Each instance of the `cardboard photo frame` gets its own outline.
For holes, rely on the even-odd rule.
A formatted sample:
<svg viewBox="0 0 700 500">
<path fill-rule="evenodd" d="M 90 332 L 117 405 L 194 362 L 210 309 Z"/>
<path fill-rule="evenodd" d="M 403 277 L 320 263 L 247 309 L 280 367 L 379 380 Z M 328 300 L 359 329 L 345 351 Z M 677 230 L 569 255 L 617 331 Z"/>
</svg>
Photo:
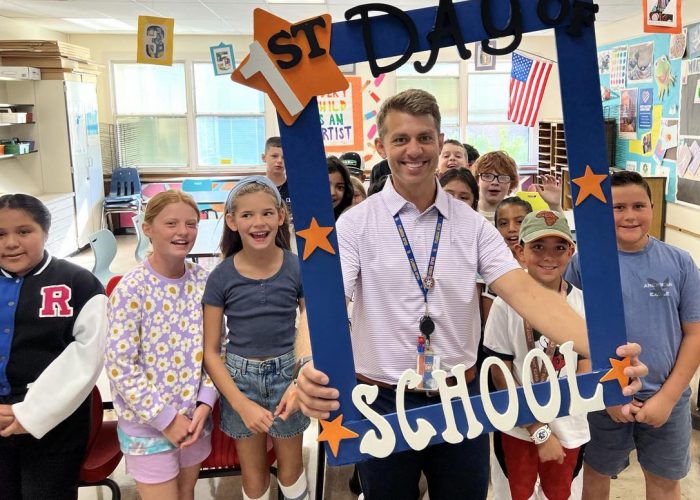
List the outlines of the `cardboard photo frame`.
<svg viewBox="0 0 700 500">
<path fill-rule="evenodd" d="M 413 52 L 434 51 L 451 44 L 445 37 L 427 36 L 437 25 L 436 19 L 451 8 L 461 28 L 451 36 L 456 44 L 514 36 L 509 48 L 487 49 L 502 55 L 516 49 L 520 34 L 554 27 L 558 61 L 565 131 L 580 260 L 592 366 L 590 373 L 489 394 L 481 378 L 482 396 L 461 393 L 437 397 L 434 405 L 377 417 L 364 410 L 378 388 L 357 382 L 330 196 L 318 106 L 313 96 L 294 114 L 288 109 L 279 121 L 299 249 L 305 256 L 300 260 L 315 367 L 329 375 L 331 387 L 338 388 L 340 407 L 323 425 L 319 440 L 326 442 L 328 462 L 332 465 L 341 465 L 444 442 L 457 442 L 483 433 L 542 420 L 543 411 L 551 418 L 628 402 L 630 398 L 622 396 L 621 362 L 615 356 L 615 348 L 626 343 L 624 318 L 600 95 L 599 71 L 592 14 L 598 10 L 590 1 L 564 1 L 558 13 L 553 7 L 560 2 L 442 2 L 437 6 L 398 13 L 393 6 L 380 4 L 353 7 L 346 14 L 347 21 L 332 23 L 329 45 L 294 39 L 303 54 L 318 46 L 317 65 L 327 64 L 326 55 L 337 65 L 354 64 L 368 60 L 374 77 L 404 64 Z M 255 68 L 246 70 L 247 57 L 231 79 L 245 84 L 266 70 L 283 76 L 294 94 L 294 72 L 300 68 L 270 67 L 260 63 L 266 56 L 274 66 L 276 59 L 261 52 L 269 40 L 259 39 L 257 31 L 250 52 L 256 56 Z M 281 23 L 284 33 L 295 33 L 295 26 L 321 24 L 321 16 L 292 25 Z M 381 68 L 377 61 L 396 56 L 400 59 Z M 386 15 L 366 16 L 369 9 L 381 9 Z M 399 385 L 410 379 L 412 370 L 407 369 Z M 279 33 L 280 26 L 272 26 L 268 32 Z M 430 58 L 421 68 L 429 71 Z M 561 351 L 572 348 L 568 342 Z"/>
</svg>

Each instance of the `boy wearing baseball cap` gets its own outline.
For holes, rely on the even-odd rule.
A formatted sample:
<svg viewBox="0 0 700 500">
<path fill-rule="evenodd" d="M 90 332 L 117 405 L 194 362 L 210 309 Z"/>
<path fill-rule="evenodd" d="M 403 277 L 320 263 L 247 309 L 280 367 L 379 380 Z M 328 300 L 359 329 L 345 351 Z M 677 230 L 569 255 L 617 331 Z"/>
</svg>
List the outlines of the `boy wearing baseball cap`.
<svg viewBox="0 0 700 500">
<path fill-rule="evenodd" d="M 580 449 L 590 438 L 586 415 L 559 417 L 548 424 L 538 422 L 494 435 L 494 454 L 492 469 L 495 498 L 508 498 L 505 488 L 509 488 L 512 500 L 525 500 L 533 496 L 538 476 L 541 490 L 548 499 L 568 499 L 574 490 L 575 496 L 580 498 L 582 482 Z M 543 286 L 565 297 L 568 303 L 575 311 L 584 316 L 583 294 L 580 290 L 563 280 L 562 276 L 574 252 L 574 242 L 564 214 L 551 211 L 540 211 L 528 214 L 523 220 L 520 230 L 520 242 L 515 247 L 515 252 L 532 277 Z M 558 346 L 539 333 L 500 297 L 493 302 L 484 333 L 484 349 L 487 355 L 499 357 L 509 367 L 516 382 L 521 386 L 523 370 L 529 370 L 533 382 L 547 381 L 548 373 L 540 358 L 535 358 L 529 366 L 523 366 L 524 357 L 533 349 L 542 349 L 552 362 L 557 376 L 562 376 L 565 362 Z M 495 386 L 499 389 L 506 389 L 506 381 L 501 371 L 497 369 L 491 372 Z M 577 373 L 590 371 L 590 361 L 578 358 Z"/>
<path fill-rule="evenodd" d="M 361 158 L 359 154 L 355 152 L 346 152 L 340 156 L 340 160 L 346 167 L 351 175 L 363 181 L 364 181 L 363 163 Z"/>
</svg>

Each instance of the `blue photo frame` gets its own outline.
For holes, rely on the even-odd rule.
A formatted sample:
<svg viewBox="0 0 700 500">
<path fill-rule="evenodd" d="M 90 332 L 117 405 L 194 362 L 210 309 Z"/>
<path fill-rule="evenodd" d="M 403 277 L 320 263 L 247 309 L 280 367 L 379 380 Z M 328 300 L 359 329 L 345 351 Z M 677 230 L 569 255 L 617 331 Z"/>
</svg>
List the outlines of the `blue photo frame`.
<svg viewBox="0 0 700 500">
<path fill-rule="evenodd" d="M 235 69 L 235 60 L 233 46 L 222 42 L 220 44 L 210 47 L 210 57 L 215 76 L 226 75 L 230 75 Z"/>
<path fill-rule="evenodd" d="M 369 59 L 374 73 L 378 60 L 405 55 L 407 46 L 415 53 L 432 49 L 427 34 L 437 26 L 436 17 L 453 7 L 464 49 L 467 43 L 513 35 L 504 28 L 517 19 L 522 33 L 554 28 L 570 174 L 581 268 L 592 365 L 592 373 L 532 385 L 529 395 L 520 387 L 514 392 L 505 391 L 467 398 L 468 393 L 430 406 L 384 416 L 380 425 L 363 417 L 355 402 L 370 396 L 375 387 L 357 384 L 328 182 L 326 162 L 316 98 L 312 98 L 291 125 L 279 120 L 300 255 L 309 243 L 300 233 L 311 227 L 326 227 L 333 252 L 315 250 L 301 265 L 315 367 L 329 375 L 330 385 L 340 391 L 340 407 L 328 420 L 342 426 L 342 439 L 326 449 L 330 465 L 347 464 L 378 456 L 367 452 L 381 440 L 391 453 L 417 447 L 412 435 L 417 426 L 431 425 L 436 433 L 422 447 L 446 441 L 454 442 L 497 429 L 487 415 L 516 407 L 517 416 L 511 426 L 534 422 L 535 416 L 529 404 L 535 406 L 560 397 L 557 416 L 569 415 L 570 404 L 592 410 L 629 401 L 617 380 L 601 382 L 601 378 L 610 370 L 616 347 L 626 342 L 625 327 L 604 130 L 593 18 L 597 8 L 590 0 L 529 0 L 452 2 L 444 0 L 439 5 L 405 12 L 406 16 L 400 23 L 386 5 L 386 15 L 355 18 L 361 6 L 346 12 L 347 21 L 333 23 L 329 51 L 336 65 L 355 64 Z M 438 38 L 441 47 L 455 45 L 455 36 Z M 596 195 L 590 196 L 590 185 L 581 180 L 596 181 Z M 406 37 L 408 22 L 414 27 L 414 37 Z M 516 49 L 518 36 L 514 37 L 508 52 Z M 445 417 L 450 407 L 454 416 Z"/>
</svg>

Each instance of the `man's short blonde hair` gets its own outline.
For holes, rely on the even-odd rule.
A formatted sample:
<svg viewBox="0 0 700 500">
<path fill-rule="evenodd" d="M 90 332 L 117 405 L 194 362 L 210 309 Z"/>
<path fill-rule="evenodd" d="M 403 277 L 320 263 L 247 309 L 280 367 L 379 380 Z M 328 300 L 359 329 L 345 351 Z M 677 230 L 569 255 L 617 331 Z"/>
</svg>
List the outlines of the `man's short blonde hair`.
<svg viewBox="0 0 700 500">
<path fill-rule="evenodd" d="M 441 118 L 438 104 L 434 96 L 426 91 L 418 89 L 407 89 L 391 97 L 384 101 L 377 116 L 377 120 L 378 133 L 380 138 L 384 137 L 386 132 L 385 127 L 385 121 L 387 116 L 390 111 L 396 111 L 406 113 L 415 116 L 423 116 L 427 115 L 432 116 L 438 133 L 440 133 L 441 122 Z"/>
<path fill-rule="evenodd" d="M 503 151 L 494 151 L 482 155 L 473 163 L 473 168 L 478 180 L 480 174 L 490 172 L 502 175 L 508 175 L 511 177 L 510 190 L 514 189 L 519 185 L 519 180 L 517 170 L 517 165 L 513 158 Z"/>
</svg>

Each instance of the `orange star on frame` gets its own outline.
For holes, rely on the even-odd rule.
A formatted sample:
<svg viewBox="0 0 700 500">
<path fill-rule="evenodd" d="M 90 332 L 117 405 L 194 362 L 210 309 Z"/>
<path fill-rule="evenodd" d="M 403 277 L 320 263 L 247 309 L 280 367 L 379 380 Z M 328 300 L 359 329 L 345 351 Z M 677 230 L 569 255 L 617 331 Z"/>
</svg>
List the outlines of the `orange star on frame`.
<svg viewBox="0 0 700 500">
<path fill-rule="evenodd" d="M 629 385 L 629 377 L 624 374 L 624 368 L 631 366 L 631 358 L 627 357 L 620 360 L 609 358 L 611 365 L 611 369 L 599 380 L 602 382 L 613 380 L 617 380 L 622 388 L 624 388 Z"/>
<path fill-rule="evenodd" d="M 353 439 L 359 437 L 359 435 L 347 428 L 342 426 L 343 415 L 341 414 L 332 421 L 320 420 L 322 431 L 318 436 L 317 440 L 321 442 L 325 441 L 328 442 L 334 457 L 337 457 L 340 441 L 344 439 Z"/>
<path fill-rule="evenodd" d="M 333 255 L 335 255 L 335 251 L 328 239 L 328 235 L 333 231 L 333 227 L 319 226 L 315 217 L 312 217 L 310 225 L 307 229 L 298 231 L 295 233 L 306 240 L 304 247 L 303 260 L 307 260 L 310 255 L 318 248 L 324 250 Z"/>
<path fill-rule="evenodd" d="M 604 203 L 607 203 L 601 184 L 608 175 L 606 174 L 595 174 L 589 165 L 587 165 L 583 176 L 572 180 L 572 182 L 579 186 L 579 191 L 575 205 L 577 206 L 580 204 L 590 195 L 595 197 Z"/>
<path fill-rule="evenodd" d="M 328 13 L 293 24 L 262 9 L 256 8 L 254 12 L 254 41 L 250 46 L 251 52 L 244 59 L 231 76 L 233 81 L 267 93 L 280 116 L 287 125 L 292 125 L 301 112 L 313 97 L 347 89 L 349 84 L 330 55 L 330 44 L 332 20 Z M 298 63 L 289 68 L 280 67 L 295 59 L 292 53 L 298 50 L 301 57 Z M 257 69 L 245 68 L 252 62 L 255 68 L 266 66 L 269 78 Z M 282 47 L 286 49 L 283 53 L 273 54 L 270 49 L 270 39 L 277 51 Z M 316 55 L 320 50 L 326 51 L 321 55 Z M 308 41 L 312 33 L 312 42 Z M 306 29 L 299 29 L 301 24 Z M 315 23 L 310 28 L 309 23 Z"/>
</svg>

